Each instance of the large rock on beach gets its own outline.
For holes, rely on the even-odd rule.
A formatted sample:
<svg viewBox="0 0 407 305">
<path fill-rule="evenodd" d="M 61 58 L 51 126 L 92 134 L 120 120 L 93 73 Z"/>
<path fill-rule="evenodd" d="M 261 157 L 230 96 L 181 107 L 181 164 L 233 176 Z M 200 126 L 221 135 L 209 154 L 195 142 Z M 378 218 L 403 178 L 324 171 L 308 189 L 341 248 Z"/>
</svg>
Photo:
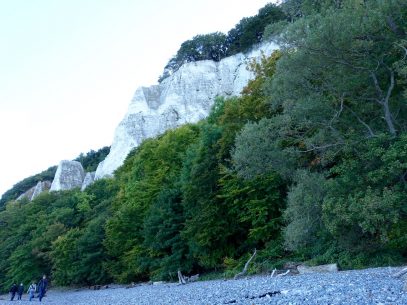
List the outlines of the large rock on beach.
<svg viewBox="0 0 407 305">
<path fill-rule="evenodd" d="M 338 272 L 338 269 L 337 264 L 327 264 L 325 265 L 311 266 L 301 265 L 297 266 L 297 269 L 300 274 L 313 273 L 325 273 Z"/>
</svg>

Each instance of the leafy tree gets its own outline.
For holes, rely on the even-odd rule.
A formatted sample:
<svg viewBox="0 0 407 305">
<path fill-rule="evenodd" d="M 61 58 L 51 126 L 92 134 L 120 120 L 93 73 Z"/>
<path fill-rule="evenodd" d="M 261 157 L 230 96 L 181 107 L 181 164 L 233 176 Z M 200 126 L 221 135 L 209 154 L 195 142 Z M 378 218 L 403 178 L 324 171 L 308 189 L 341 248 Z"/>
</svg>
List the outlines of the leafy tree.
<svg viewBox="0 0 407 305">
<path fill-rule="evenodd" d="M 209 125 L 203 125 L 200 138 L 198 143 L 189 149 L 184 164 L 182 175 L 182 192 L 183 196 L 182 201 L 185 213 L 185 227 L 181 234 L 187 241 L 192 256 L 203 268 L 214 268 L 221 262 L 223 257 L 227 256 L 231 250 L 228 246 L 231 244 L 226 241 L 230 235 L 228 216 L 224 203 L 216 199 L 218 188 L 217 182 L 219 178 L 219 172 L 217 154 L 219 150 L 218 141 L 221 136 L 221 132 L 220 128 Z"/>
<path fill-rule="evenodd" d="M 239 21 L 234 28 L 229 31 L 227 35 L 218 32 L 202 35 L 198 35 L 182 43 L 180 48 L 175 56 L 170 59 L 165 67 L 163 72 L 158 81 L 161 82 L 166 78 L 174 73 L 184 64 L 189 62 L 193 62 L 201 60 L 212 60 L 217 62 L 226 57 L 242 52 L 246 52 L 254 45 L 262 41 L 264 31 L 267 25 L 273 24 L 288 19 L 280 7 L 270 3 L 260 9 L 256 15 L 251 17 L 246 17 Z"/>
<path fill-rule="evenodd" d="M 354 133 L 358 136 L 372 137 L 381 132 L 387 132 L 393 135 L 405 129 L 404 115 L 395 116 L 395 112 L 402 113 L 406 112 L 396 84 L 397 70 L 394 65 L 404 57 L 404 50 L 400 45 L 404 42 L 397 31 L 404 27 L 403 8 L 407 5 L 402 1 L 392 1 L 389 5 L 379 1 L 368 1 L 362 5 L 356 3 L 340 10 L 327 10 L 324 15 L 314 15 L 304 18 L 293 24 L 285 34 L 284 39 L 289 48 L 277 67 L 278 72 L 271 87 L 276 101 L 287 104 L 287 110 L 295 116 L 296 108 L 300 112 L 313 110 L 325 114 L 312 117 L 312 123 L 320 125 L 317 135 L 319 139 L 313 142 L 315 147 L 327 145 L 320 142 L 324 132 L 336 145 L 347 140 L 342 137 Z M 390 19 L 393 29 L 389 25 Z M 316 105 L 320 110 L 315 109 Z"/>
<path fill-rule="evenodd" d="M 159 82 L 160 82 L 172 74 L 180 68 L 184 64 L 189 62 L 193 62 L 201 60 L 208 60 L 219 61 L 226 56 L 226 35 L 222 33 L 218 32 L 202 35 L 198 35 L 194 36 L 191 40 L 188 40 L 182 43 L 180 48 L 177 53 L 167 64 L 164 69 L 163 75 L 159 77 Z"/>
<path fill-rule="evenodd" d="M 143 234 L 144 240 L 143 244 L 148 250 L 148 258 L 146 258 L 146 262 L 150 271 L 150 278 L 157 279 L 168 279 L 169 277 L 174 280 L 177 275 L 177 271 L 180 270 L 184 273 L 192 272 L 193 262 L 189 256 L 187 244 L 185 243 L 180 234 L 184 227 L 185 220 L 183 210 L 181 203 L 181 193 L 179 189 L 163 189 L 149 210 L 144 222 Z"/>
<path fill-rule="evenodd" d="M 285 190 L 283 181 L 275 172 L 267 176 L 257 177 L 251 180 L 239 178 L 235 173 L 225 172 L 224 176 L 220 178 L 219 182 L 221 187 L 218 198 L 225 202 L 226 207 L 233 216 L 235 226 L 232 231 L 235 235 L 234 237 L 235 247 L 239 250 L 249 251 L 254 248 L 263 249 L 268 241 L 278 239 L 280 235 L 282 225 L 281 212 L 284 207 L 285 200 L 284 199 Z M 239 256 L 246 252 L 238 252 Z"/>
<path fill-rule="evenodd" d="M 323 202 L 327 193 L 326 180 L 324 176 L 318 173 L 311 173 L 307 171 L 301 170 L 296 173 L 294 180 L 294 184 L 289 191 L 287 195 L 287 207 L 283 214 L 287 224 L 284 230 L 285 247 L 290 250 L 299 250 L 306 247 L 315 245 L 318 241 L 320 232 L 324 230 L 322 219 L 322 210 Z"/>
<path fill-rule="evenodd" d="M 149 210 L 163 190 L 174 188 L 178 179 L 187 146 L 194 142 L 199 130 L 194 126 L 186 125 L 175 130 L 168 131 L 163 135 L 157 138 L 144 141 L 126 161 L 122 168 L 117 171 L 119 182 L 120 190 L 114 204 L 112 217 L 108 221 L 106 227 L 106 238 L 104 242 L 109 254 L 113 258 L 108 265 L 109 270 L 113 277 L 119 281 L 132 281 L 146 277 L 149 272 L 149 264 L 145 264 L 149 249 L 143 246 L 144 239 L 143 232 L 144 223 Z"/>
<path fill-rule="evenodd" d="M 76 207 L 81 214 L 83 221 L 80 226 L 76 226 L 54 240 L 52 246 L 52 251 L 51 256 L 53 264 L 53 269 L 52 273 L 53 279 L 57 285 L 85 285 L 103 284 L 109 282 L 112 278 L 108 275 L 105 265 L 109 259 L 106 250 L 103 245 L 103 241 L 105 237 L 105 225 L 107 220 L 110 215 L 110 208 L 113 199 L 117 192 L 117 186 L 112 179 L 100 179 L 88 187 L 84 193 L 76 193 L 78 202 Z"/>
<path fill-rule="evenodd" d="M 91 172 L 95 171 L 99 163 L 103 161 L 109 153 L 110 151 L 110 147 L 106 146 L 96 151 L 92 150 L 85 154 L 81 154 L 74 160 L 81 163 L 83 167 L 86 172 Z"/>
<path fill-rule="evenodd" d="M 359 251 L 371 251 L 391 245 L 399 249 L 406 249 L 404 245 L 392 241 L 392 239 L 400 239 L 400 229 L 404 230 L 406 221 L 405 192 L 406 185 L 404 178 L 407 167 L 405 150 L 406 146 L 406 135 L 404 134 L 395 141 L 390 136 L 382 136 L 359 145 L 355 150 L 349 150 L 341 162 L 331 169 L 333 178 L 328 181 L 328 191 L 323 204 L 323 218 L 326 226 L 343 248 Z"/>
<path fill-rule="evenodd" d="M 285 15 L 279 6 L 270 3 L 259 10 L 257 15 L 250 17 L 243 18 L 235 27 L 228 32 L 227 41 L 228 47 L 227 54 L 228 56 L 247 51 L 255 44 L 259 43 L 262 39 L 266 26 L 286 19 Z"/>
</svg>

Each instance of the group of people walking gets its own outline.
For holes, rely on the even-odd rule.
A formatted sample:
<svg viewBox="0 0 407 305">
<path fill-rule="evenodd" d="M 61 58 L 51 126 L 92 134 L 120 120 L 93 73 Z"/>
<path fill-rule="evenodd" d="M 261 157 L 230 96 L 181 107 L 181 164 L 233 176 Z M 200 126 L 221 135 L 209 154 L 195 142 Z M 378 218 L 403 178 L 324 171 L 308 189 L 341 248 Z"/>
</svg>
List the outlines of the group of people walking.
<svg viewBox="0 0 407 305">
<path fill-rule="evenodd" d="M 37 285 L 33 282 L 30 285 L 27 291 L 27 293 L 29 296 L 29 301 L 31 301 L 34 297 L 35 299 L 35 292 L 38 292 L 38 296 L 40 303 L 46 292 L 48 284 L 48 282 L 45 275 L 44 275 Z M 10 301 L 13 301 L 17 293 L 17 300 L 21 300 L 24 292 L 24 287 L 23 283 L 20 283 L 20 285 L 18 285 L 14 283 L 11 287 L 9 293 L 10 291 Z"/>
</svg>

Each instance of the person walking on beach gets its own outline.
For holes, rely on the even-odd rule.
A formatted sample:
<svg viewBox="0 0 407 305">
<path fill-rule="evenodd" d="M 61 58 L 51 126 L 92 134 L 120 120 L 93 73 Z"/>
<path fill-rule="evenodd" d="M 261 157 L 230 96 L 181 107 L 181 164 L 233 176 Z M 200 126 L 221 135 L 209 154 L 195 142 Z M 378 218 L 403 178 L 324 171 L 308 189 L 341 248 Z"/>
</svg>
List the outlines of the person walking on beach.
<svg viewBox="0 0 407 305">
<path fill-rule="evenodd" d="M 33 282 L 32 282 L 28 289 L 27 293 L 29 294 L 29 301 L 31 301 L 34 297 L 34 296 L 36 289 L 36 284 Z"/>
<path fill-rule="evenodd" d="M 16 284 L 14 283 L 11 287 L 9 293 L 10 291 L 10 301 L 13 301 L 18 288 Z"/>
<path fill-rule="evenodd" d="M 23 283 L 19 283 L 21 284 L 18 286 L 17 292 L 18 300 L 21 300 L 22 296 L 22 295 L 24 292 L 24 287 Z"/>
<path fill-rule="evenodd" d="M 39 294 L 38 296 L 39 298 L 40 303 L 46 292 L 47 286 L 48 286 L 48 282 L 45 275 L 43 275 L 43 277 L 38 284 L 38 288 Z"/>
</svg>

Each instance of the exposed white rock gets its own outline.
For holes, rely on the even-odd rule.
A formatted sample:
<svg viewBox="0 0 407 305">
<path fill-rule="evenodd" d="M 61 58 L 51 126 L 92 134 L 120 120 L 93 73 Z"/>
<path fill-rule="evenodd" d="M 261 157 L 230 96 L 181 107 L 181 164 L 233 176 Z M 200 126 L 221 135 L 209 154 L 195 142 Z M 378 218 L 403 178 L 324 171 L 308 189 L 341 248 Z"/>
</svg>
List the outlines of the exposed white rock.
<svg viewBox="0 0 407 305">
<path fill-rule="evenodd" d="M 53 181 L 50 190 L 51 191 L 69 190 L 77 187 L 81 187 L 85 176 L 84 170 L 80 162 L 74 161 L 62 160 L 59 164 Z"/>
<path fill-rule="evenodd" d="M 17 199 L 18 200 L 23 200 L 21 199 L 26 198 L 30 201 L 34 200 L 39 195 L 44 192 L 49 191 L 49 190 L 51 186 L 51 182 L 49 181 L 39 181 L 35 186 L 31 188 L 27 191 L 19 196 Z"/>
<path fill-rule="evenodd" d="M 95 172 L 90 172 L 86 173 L 86 174 L 81 187 L 81 191 L 85 190 L 86 188 L 87 187 L 94 182 Z"/>
<path fill-rule="evenodd" d="M 323 273 L 338 272 L 338 267 L 336 263 L 332 264 L 328 264 L 324 265 L 312 266 L 301 265 L 297 266 L 297 269 L 300 274 L 315 273 Z"/>
<path fill-rule="evenodd" d="M 271 41 L 262 45 L 247 54 L 240 53 L 217 62 L 206 60 L 184 64 L 179 70 L 159 84 L 149 87 L 140 87 L 136 91 L 125 116 L 116 129 L 109 155 L 99 165 L 96 171 L 95 179 L 111 175 L 124 161 L 129 152 L 140 144 L 144 139 L 153 137 L 166 131 L 186 123 L 194 123 L 208 116 L 216 96 L 238 96 L 251 78 L 255 75 L 247 69 L 247 63 L 253 59 L 259 59 L 262 54 L 269 55 L 280 47 Z"/>
<path fill-rule="evenodd" d="M 37 186 L 35 186 L 31 188 L 19 196 L 16 200 L 23 200 L 21 199 L 28 198 L 26 199 L 31 200 L 33 194 L 36 187 Z"/>
<path fill-rule="evenodd" d="M 35 188 L 32 195 L 30 200 L 32 201 L 33 200 L 37 197 L 42 193 L 49 190 L 51 186 L 51 182 L 49 181 L 39 181 L 35 187 Z"/>
</svg>

